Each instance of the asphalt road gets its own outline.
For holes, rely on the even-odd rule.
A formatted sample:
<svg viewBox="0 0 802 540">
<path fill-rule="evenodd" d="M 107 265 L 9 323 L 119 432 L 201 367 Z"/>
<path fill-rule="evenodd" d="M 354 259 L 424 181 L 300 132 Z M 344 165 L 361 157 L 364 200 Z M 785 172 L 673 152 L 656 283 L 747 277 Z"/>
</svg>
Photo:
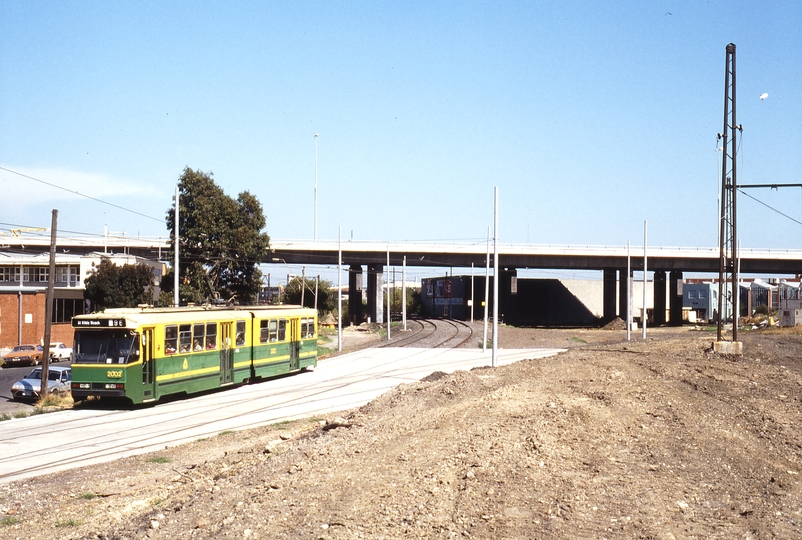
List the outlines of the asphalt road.
<svg viewBox="0 0 802 540">
<path fill-rule="evenodd" d="M 0 422 L 0 483 L 113 460 L 122 457 L 144 453 L 215 435 L 223 431 L 240 430 L 287 420 L 312 417 L 361 406 L 399 384 L 417 381 L 435 371 L 450 372 L 491 365 L 491 353 L 475 349 L 435 349 L 387 348 L 383 349 L 367 349 L 321 361 L 315 371 L 149 406 L 123 410 L 114 410 L 86 407 Z M 526 359 L 541 358 L 557 355 L 562 349 L 499 350 L 498 366 Z"/>
<path fill-rule="evenodd" d="M 30 412 L 33 408 L 33 402 L 18 402 L 12 400 L 11 391 L 11 386 L 16 382 L 26 377 L 36 366 L 14 366 L 0 369 L 0 414 L 6 414 L 11 415 L 17 411 L 25 411 Z M 50 365 L 59 366 L 67 366 L 71 364 L 66 359 L 65 361 L 53 363 L 52 360 Z"/>
</svg>

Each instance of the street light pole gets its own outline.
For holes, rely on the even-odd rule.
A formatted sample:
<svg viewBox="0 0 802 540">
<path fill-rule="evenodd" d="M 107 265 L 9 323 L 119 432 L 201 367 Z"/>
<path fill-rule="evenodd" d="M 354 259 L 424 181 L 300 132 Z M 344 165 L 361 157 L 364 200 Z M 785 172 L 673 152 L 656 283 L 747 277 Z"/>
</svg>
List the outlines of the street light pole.
<svg viewBox="0 0 802 540">
<path fill-rule="evenodd" d="M 318 140 L 319 134 L 314 134 L 315 140 L 315 172 L 314 195 L 314 241 L 317 242 L 317 202 L 318 180 Z"/>
</svg>

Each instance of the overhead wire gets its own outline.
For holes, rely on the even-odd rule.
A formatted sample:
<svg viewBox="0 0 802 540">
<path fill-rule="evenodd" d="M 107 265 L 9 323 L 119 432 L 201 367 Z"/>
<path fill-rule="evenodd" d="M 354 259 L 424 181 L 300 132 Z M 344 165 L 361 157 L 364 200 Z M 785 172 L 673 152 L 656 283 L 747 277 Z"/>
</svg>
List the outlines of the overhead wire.
<svg viewBox="0 0 802 540">
<path fill-rule="evenodd" d="M 68 189 L 53 183 L 45 181 L 23 173 L 4 167 L 0 166 L 0 170 L 23 177 L 48 186 L 65 191 L 69 193 L 73 194 L 128 212 L 162 223 L 165 223 L 164 219 L 157 218 L 104 200 L 81 193 L 75 190 Z"/>
</svg>

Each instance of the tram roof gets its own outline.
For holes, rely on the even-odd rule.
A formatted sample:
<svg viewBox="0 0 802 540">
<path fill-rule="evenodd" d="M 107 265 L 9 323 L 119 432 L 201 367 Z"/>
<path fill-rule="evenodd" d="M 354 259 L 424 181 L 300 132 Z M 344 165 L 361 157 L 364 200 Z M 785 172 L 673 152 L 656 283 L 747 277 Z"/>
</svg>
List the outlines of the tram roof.
<svg viewBox="0 0 802 540">
<path fill-rule="evenodd" d="M 110 308 L 100 312 L 75 316 L 73 320 L 102 320 L 125 319 L 136 324 L 141 324 L 146 321 L 156 324 L 164 324 L 170 322 L 196 322 L 225 319 L 241 319 L 246 314 L 252 314 L 257 317 L 284 316 L 312 316 L 316 313 L 314 309 L 304 307 L 297 305 L 259 305 L 257 306 L 198 306 L 164 307 Z"/>
</svg>

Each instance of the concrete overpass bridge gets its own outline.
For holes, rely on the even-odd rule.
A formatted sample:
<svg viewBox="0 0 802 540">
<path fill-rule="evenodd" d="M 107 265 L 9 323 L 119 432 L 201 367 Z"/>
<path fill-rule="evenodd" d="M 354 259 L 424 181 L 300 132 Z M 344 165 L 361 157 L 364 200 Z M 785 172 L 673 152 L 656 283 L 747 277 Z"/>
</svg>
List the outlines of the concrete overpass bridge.
<svg viewBox="0 0 802 540">
<path fill-rule="evenodd" d="M 407 266 L 419 267 L 481 268 L 485 266 L 487 242 L 392 242 L 281 240 L 271 240 L 271 251 L 262 262 L 330 266 L 338 264 L 340 248 L 344 266 L 348 269 L 350 294 L 361 294 L 363 266 L 367 265 L 368 315 L 377 322 L 382 322 L 381 279 L 389 250 L 390 266 L 402 266 L 405 257 Z M 604 284 L 604 318 L 614 318 L 617 302 L 621 313 L 626 299 L 616 296 L 620 281 L 625 283 L 628 251 L 626 247 L 605 246 L 500 244 L 499 251 L 500 285 L 508 286 L 518 269 L 571 270 L 602 271 Z M 690 248 L 649 246 L 647 250 L 647 265 L 657 283 L 669 281 L 672 285 L 682 280 L 685 272 L 718 274 L 719 268 L 719 248 Z M 124 253 L 152 259 L 166 259 L 170 240 L 165 237 L 98 236 L 57 237 L 57 251 L 78 254 L 95 252 Z M 802 250 L 742 249 L 741 254 L 741 274 L 780 275 L 802 275 Z M 0 251 L 15 253 L 41 253 L 49 251 L 50 235 L 45 233 L 0 237 Z M 660 324 L 659 314 L 669 307 L 672 320 L 681 316 L 681 296 L 659 293 L 666 287 L 655 287 L 655 312 Z M 643 248 L 635 246 L 630 251 L 631 271 L 641 271 L 643 267 Z M 361 302 L 349 302 L 349 306 L 361 306 Z M 677 291 L 678 287 L 671 286 L 668 290 Z"/>
<path fill-rule="evenodd" d="M 290 264 L 338 265 L 340 249 L 343 263 L 349 270 L 349 294 L 362 294 L 362 265 L 367 265 L 368 316 L 377 321 L 382 322 L 381 281 L 383 268 L 389 256 L 389 265 L 424 267 L 484 268 L 487 249 L 487 243 L 409 242 L 395 242 L 275 241 L 271 242 L 272 252 L 265 262 L 281 261 Z M 643 247 L 627 247 L 501 244 L 499 248 L 500 304 L 510 297 L 512 284 L 518 269 L 585 270 L 602 271 L 604 318 L 609 321 L 619 313 L 626 313 L 626 295 L 616 291 L 626 291 L 627 260 L 630 255 L 630 271 L 643 271 Z M 685 272 L 719 274 L 719 248 L 687 248 L 647 247 L 647 270 L 654 272 L 655 287 L 654 310 L 656 324 L 681 322 L 682 301 L 679 284 Z M 802 274 L 802 250 L 753 250 L 741 250 L 741 274 L 790 275 Z M 361 300 L 349 302 L 349 315 L 359 318 L 354 309 L 361 309 Z M 665 320 L 666 307 L 670 312 L 669 321 Z"/>
</svg>

